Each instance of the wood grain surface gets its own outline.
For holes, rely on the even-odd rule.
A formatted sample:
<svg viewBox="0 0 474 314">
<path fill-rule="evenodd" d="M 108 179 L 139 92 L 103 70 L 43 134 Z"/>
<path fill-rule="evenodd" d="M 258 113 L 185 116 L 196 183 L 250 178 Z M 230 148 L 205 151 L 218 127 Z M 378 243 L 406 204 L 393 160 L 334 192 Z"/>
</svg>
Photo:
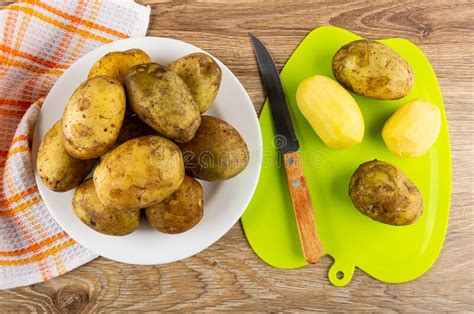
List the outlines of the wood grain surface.
<svg viewBox="0 0 474 314">
<path fill-rule="evenodd" d="M 283 153 L 283 164 L 286 174 L 288 184 L 288 188 L 292 203 L 302 251 L 304 258 L 309 264 L 315 264 L 322 257 L 324 250 L 315 227 L 314 210 L 312 204 L 311 196 L 307 187 L 306 178 L 305 178 L 298 151 Z"/>
<path fill-rule="evenodd" d="M 376 1 L 363 2 L 335 1 L 302 2 L 292 1 L 214 1 L 140 1 L 152 7 L 149 35 L 177 38 L 201 47 L 219 58 L 236 74 L 249 93 L 258 113 L 265 96 L 247 33 L 251 31 L 261 38 L 271 49 L 278 67 L 282 67 L 297 45 L 311 29 L 323 25 L 337 25 L 367 38 L 404 37 L 416 43 L 429 58 L 439 79 L 448 117 L 452 149 L 453 177 L 452 203 L 448 233 L 441 255 L 430 271 L 415 281 L 404 284 L 384 284 L 357 270 L 350 284 L 342 289 L 331 286 L 326 278 L 332 259 L 326 256 L 315 265 L 296 270 L 279 270 L 266 265 L 250 249 L 239 222 L 220 240 L 202 253 L 182 261 L 162 266 L 139 266 L 127 265 L 99 258 L 64 275 L 40 284 L 0 292 L 0 312 L 33 311 L 136 311 L 140 310 L 205 311 L 227 310 L 266 311 L 316 311 L 437 311 L 474 310 L 474 190 L 473 181 L 474 161 L 473 157 L 474 67 L 474 1 L 394 1 L 390 2 Z"/>
</svg>

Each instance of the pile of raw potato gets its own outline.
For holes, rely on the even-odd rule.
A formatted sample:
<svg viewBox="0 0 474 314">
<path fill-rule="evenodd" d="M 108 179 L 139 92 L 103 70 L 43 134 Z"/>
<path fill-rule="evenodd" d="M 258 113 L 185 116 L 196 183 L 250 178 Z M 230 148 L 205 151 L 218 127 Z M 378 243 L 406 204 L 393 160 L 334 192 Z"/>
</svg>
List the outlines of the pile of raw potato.
<svg viewBox="0 0 474 314">
<path fill-rule="evenodd" d="M 177 60 L 166 66 L 151 62 L 150 57 L 140 49 L 107 53 L 93 65 L 86 80 L 75 90 L 66 105 L 63 116 L 46 134 L 39 148 L 37 160 L 37 171 L 44 184 L 53 191 L 66 191 L 77 187 L 72 200 L 73 211 L 80 220 L 98 232 L 110 235 L 127 235 L 139 227 L 142 208 L 148 222 L 157 230 L 167 233 L 179 233 L 188 230 L 198 223 L 203 216 L 203 188 L 195 178 L 208 181 L 220 181 L 236 176 L 248 165 L 249 157 L 247 145 L 239 133 L 228 123 L 215 117 L 202 115 L 216 99 L 221 80 L 221 69 L 211 57 L 203 53 L 193 53 Z M 92 178 L 84 180 L 97 163 Z"/>
<path fill-rule="evenodd" d="M 337 81 L 324 76 L 313 76 L 302 81 L 297 88 L 296 97 L 298 107 L 325 144 L 332 148 L 348 148 L 362 141 L 364 134 L 364 120 L 358 105 L 352 96 L 345 88 L 355 93 L 371 98 L 382 100 L 399 99 L 409 94 L 414 80 L 412 68 L 396 51 L 381 43 L 369 40 L 357 40 L 342 47 L 332 58 L 332 71 Z M 352 176 L 349 186 L 349 194 L 355 207 L 370 218 L 383 223 L 394 225 L 406 225 L 415 222 L 423 210 L 423 200 L 418 189 L 399 168 L 386 162 L 375 160 L 362 163 Z M 402 105 L 386 122 L 382 131 L 383 140 L 390 151 L 401 157 L 418 157 L 426 153 L 436 141 L 441 128 L 441 115 L 438 107 L 426 100 L 418 99 Z"/>
</svg>

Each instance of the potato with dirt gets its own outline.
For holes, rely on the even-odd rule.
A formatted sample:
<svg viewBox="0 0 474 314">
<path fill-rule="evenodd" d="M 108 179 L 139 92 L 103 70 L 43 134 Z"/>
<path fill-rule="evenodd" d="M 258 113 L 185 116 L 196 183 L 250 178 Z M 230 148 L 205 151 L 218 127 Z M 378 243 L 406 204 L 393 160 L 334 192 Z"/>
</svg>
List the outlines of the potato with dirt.
<svg viewBox="0 0 474 314">
<path fill-rule="evenodd" d="M 178 143 L 184 143 L 192 139 L 200 123 L 201 118 L 199 109 L 187 85 L 178 75 L 155 63 L 149 63 L 136 66 L 131 69 L 125 79 L 125 85 L 130 107 L 139 117 L 156 131 L 166 137 Z"/>
<path fill-rule="evenodd" d="M 143 136 L 152 135 L 157 135 L 157 132 L 135 115 L 126 119 L 123 124 L 118 137 L 116 144 L 119 145 L 131 139 Z"/>
<path fill-rule="evenodd" d="M 176 191 L 183 181 L 184 175 L 184 166 L 181 151 L 173 142 L 160 136 L 151 135 L 132 139 L 118 146 L 105 157 L 95 169 L 93 177 L 98 198 L 104 205 L 125 210 L 133 210 L 147 207 L 162 201 Z"/>
<path fill-rule="evenodd" d="M 357 169 L 350 180 L 349 189 L 349 194 L 355 207 L 363 214 L 379 222 L 396 226 L 413 224 L 423 212 L 423 200 L 421 194 L 417 188 L 406 176 L 400 168 L 383 161 L 374 160 L 361 164 Z"/>
<path fill-rule="evenodd" d="M 45 185 L 51 190 L 59 192 L 67 191 L 78 186 L 94 167 L 96 160 L 80 160 L 69 155 L 65 149 L 62 141 L 61 128 L 61 119 L 53 125 L 53 126 L 46 134 L 41 143 L 38 151 L 36 163 L 38 174 Z"/>
<path fill-rule="evenodd" d="M 125 119 L 119 134 L 116 142 L 113 148 L 107 153 L 101 156 L 100 159 L 103 160 L 107 154 L 119 145 L 131 139 L 143 136 L 152 135 L 159 135 L 154 130 L 135 115 L 134 115 Z"/>
<path fill-rule="evenodd" d="M 407 95 L 410 91 L 414 80 L 413 71 L 408 62 L 393 49 L 379 42 L 365 39 L 351 42 L 339 49 L 332 59 L 332 71 L 336 79 L 344 86 L 353 92 L 371 98 L 385 100 L 399 99 Z"/>
<path fill-rule="evenodd" d="M 173 234 L 185 232 L 197 224 L 203 218 L 203 189 L 199 182 L 189 176 L 185 176 L 183 181 L 179 188 L 170 196 L 161 202 L 146 208 L 145 213 L 148 222 L 157 230 L 166 233 Z"/>
<path fill-rule="evenodd" d="M 229 179 L 237 175 L 245 169 L 249 161 L 249 153 L 248 148 L 244 140 L 237 130 L 228 123 L 216 117 L 206 116 L 202 116 L 201 125 L 197 131 L 195 136 L 191 141 L 179 145 L 182 151 L 187 173 L 191 176 L 208 181 L 217 181 Z"/>
<path fill-rule="evenodd" d="M 136 65 L 141 64 L 152 62 L 148 54 L 142 50 L 138 49 L 129 49 L 131 50 L 109 52 L 95 62 L 91 68 L 87 78 L 91 78 L 100 75 L 110 76 L 118 81 L 123 84 L 124 77 L 131 68 Z"/>
<path fill-rule="evenodd" d="M 93 181 L 91 178 L 80 185 L 76 190 L 73 197 L 72 204 L 73 211 L 78 218 L 85 224 L 96 231 L 108 235 L 121 236 L 129 234 L 136 230 L 139 226 L 140 222 L 140 209 L 134 210 L 121 210 L 108 206 L 104 205 L 98 200 Z"/>
<path fill-rule="evenodd" d="M 204 113 L 213 103 L 217 95 L 220 86 L 222 75 L 221 69 L 214 59 L 205 53 L 197 52 L 185 56 L 175 61 L 168 65 L 168 69 L 179 75 L 189 87 L 201 113 Z"/>
<path fill-rule="evenodd" d="M 120 83 L 111 77 L 103 76 L 96 76 L 82 83 L 75 91 L 67 103 L 64 112 L 62 122 L 62 130 L 64 146 L 69 154 L 74 157 L 80 159 L 91 159 L 99 157 L 109 151 L 115 143 L 118 137 L 124 119 L 126 102 L 124 89 Z"/>
</svg>

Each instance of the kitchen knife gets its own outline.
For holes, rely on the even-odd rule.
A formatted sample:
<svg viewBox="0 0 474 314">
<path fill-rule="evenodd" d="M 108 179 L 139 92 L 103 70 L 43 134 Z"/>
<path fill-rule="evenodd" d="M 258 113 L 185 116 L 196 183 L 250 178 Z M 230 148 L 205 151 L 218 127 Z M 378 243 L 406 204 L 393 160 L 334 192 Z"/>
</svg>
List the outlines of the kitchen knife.
<svg viewBox="0 0 474 314">
<path fill-rule="evenodd" d="M 274 140 L 277 147 L 282 155 L 284 167 L 286 172 L 289 190 L 297 225 L 302 250 L 305 260 L 309 263 L 316 263 L 321 257 L 323 252 L 323 248 L 317 234 L 311 199 L 307 186 L 299 156 L 299 144 L 293 126 L 285 94 L 280 79 L 279 74 L 271 55 L 261 41 L 254 34 L 248 33 L 253 46 L 269 101 L 276 135 Z"/>
</svg>

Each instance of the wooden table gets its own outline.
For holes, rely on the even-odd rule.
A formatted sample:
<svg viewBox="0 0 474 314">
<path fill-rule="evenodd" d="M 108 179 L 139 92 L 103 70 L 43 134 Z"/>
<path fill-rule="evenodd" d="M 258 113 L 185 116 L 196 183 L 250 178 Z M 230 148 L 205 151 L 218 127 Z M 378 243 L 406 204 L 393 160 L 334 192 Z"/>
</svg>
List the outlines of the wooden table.
<svg viewBox="0 0 474 314">
<path fill-rule="evenodd" d="M 447 238 L 439 259 L 428 273 L 415 281 L 401 285 L 384 284 L 357 270 L 351 283 L 342 289 L 331 286 L 327 279 L 327 271 L 332 262 L 331 258 L 325 256 L 318 265 L 296 270 L 280 270 L 268 266 L 255 255 L 247 243 L 240 223 L 236 224 L 222 239 L 200 254 L 182 261 L 163 266 L 142 266 L 124 265 L 101 257 L 64 275 L 44 283 L 0 292 L 0 311 L 43 311 L 78 310 L 92 311 L 141 310 L 263 310 L 267 311 L 298 310 L 352 310 L 371 311 L 384 310 L 405 311 L 474 310 L 474 256 L 473 145 L 474 3 L 448 1 L 444 3 L 431 1 L 411 3 L 374 1 L 367 3 L 340 1 L 321 3 L 286 1 L 255 2 L 247 0 L 237 2 L 213 0 L 207 1 L 177 1 L 173 3 L 159 1 L 141 1 L 152 6 L 149 35 L 177 38 L 203 48 L 223 61 L 237 76 L 250 94 L 258 113 L 265 96 L 254 56 L 247 35 L 251 30 L 270 46 L 278 66 L 282 67 L 294 49 L 309 31 L 318 26 L 330 24 L 346 28 L 367 38 L 403 37 L 413 41 L 425 52 L 437 73 L 446 106 L 452 145 L 453 179 L 452 208 Z"/>
</svg>

